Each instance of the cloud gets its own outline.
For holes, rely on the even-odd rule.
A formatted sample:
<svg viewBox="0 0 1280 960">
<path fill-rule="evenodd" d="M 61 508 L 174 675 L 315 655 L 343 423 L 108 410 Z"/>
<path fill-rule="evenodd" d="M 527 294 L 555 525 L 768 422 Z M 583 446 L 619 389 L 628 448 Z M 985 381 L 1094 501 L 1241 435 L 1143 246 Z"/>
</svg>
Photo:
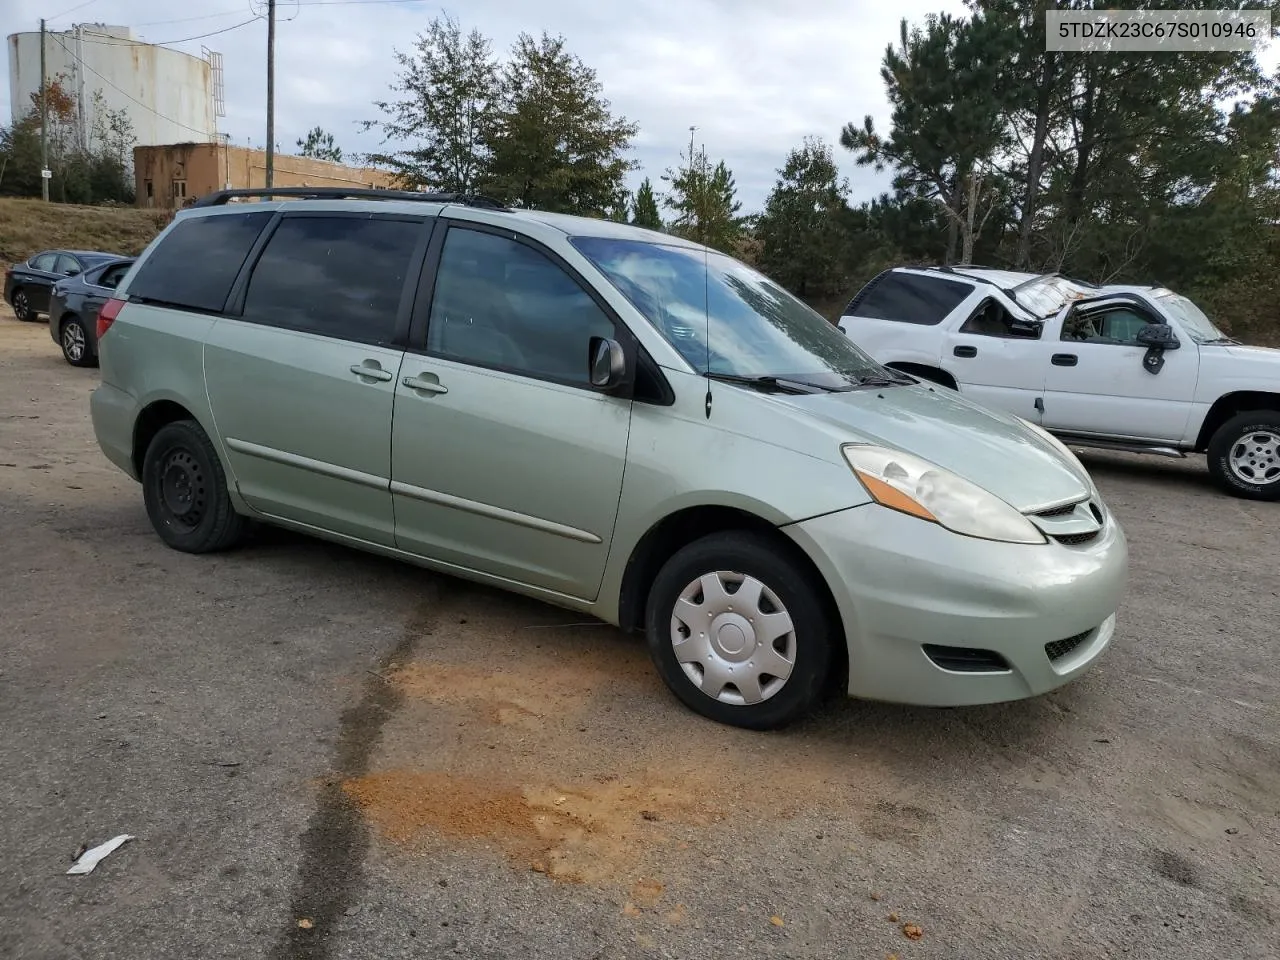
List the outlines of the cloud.
<svg viewBox="0 0 1280 960">
<path fill-rule="evenodd" d="M 632 156 L 643 166 L 632 178 L 632 187 L 646 174 L 655 181 L 687 149 L 691 124 L 713 160 L 723 158 L 734 172 L 745 212 L 760 208 L 788 151 L 811 133 L 834 144 L 844 123 L 870 114 L 884 124 L 888 110 L 879 69 L 885 47 L 896 40 L 899 19 L 920 20 L 926 12 L 963 9 L 959 0 L 900 0 L 892 5 L 865 0 L 633 0 L 626 4 L 596 0 L 476 0 L 441 8 L 438 2 L 332 3 L 280 0 L 277 34 L 276 140 L 285 151 L 317 123 L 331 131 L 347 154 L 377 150 L 379 134 L 360 130 L 358 122 L 378 117 L 373 100 L 385 98 L 395 75 L 394 50 L 408 51 L 417 32 L 444 10 L 490 38 L 497 53 L 503 55 L 521 32 L 564 34 L 568 48 L 596 70 L 614 110 L 640 125 Z M 261 22 L 178 46 L 198 56 L 202 44 L 223 53 L 227 115 L 219 125 L 238 144 L 264 145 L 266 24 Z M 64 29 L 81 19 L 132 26 L 146 41 L 167 41 L 225 28 L 249 17 L 245 2 L 209 0 L 212 10 L 204 14 L 160 0 L 100 0 L 82 11 L 50 22 L 50 29 Z M 888 186 L 888 176 L 854 166 L 851 155 L 837 147 L 837 159 L 852 185 L 854 200 L 868 199 Z M 9 29 L 37 29 L 50 4 L 38 0 L 5 0 Z M 8 112 L 8 70 L 0 72 L 0 111 Z"/>
</svg>

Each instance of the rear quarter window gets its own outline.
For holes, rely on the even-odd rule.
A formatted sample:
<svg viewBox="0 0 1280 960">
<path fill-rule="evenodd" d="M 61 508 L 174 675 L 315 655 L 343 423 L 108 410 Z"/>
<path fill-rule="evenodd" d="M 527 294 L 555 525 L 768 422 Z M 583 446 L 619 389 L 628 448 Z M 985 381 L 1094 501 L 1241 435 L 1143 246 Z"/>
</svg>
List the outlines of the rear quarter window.
<svg viewBox="0 0 1280 960">
<path fill-rule="evenodd" d="M 887 273 L 874 280 L 850 302 L 844 311 L 845 315 L 925 325 L 936 325 L 948 316 L 975 289 L 972 284 L 947 278 L 898 273 Z"/>
<path fill-rule="evenodd" d="M 165 235 L 139 268 L 128 287 L 129 299 L 139 299 L 169 306 L 205 312 L 221 312 L 237 275 L 257 238 L 274 215 L 271 211 L 211 215 L 181 220 Z"/>
</svg>

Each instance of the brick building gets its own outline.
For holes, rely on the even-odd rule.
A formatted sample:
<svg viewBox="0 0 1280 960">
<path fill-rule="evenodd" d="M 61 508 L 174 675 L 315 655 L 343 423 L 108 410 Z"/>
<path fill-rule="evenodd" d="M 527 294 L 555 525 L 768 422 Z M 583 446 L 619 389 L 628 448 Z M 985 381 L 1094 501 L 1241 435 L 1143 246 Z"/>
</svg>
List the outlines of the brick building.
<svg viewBox="0 0 1280 960">
<path fill-rule="evenodd" d="M 137 205 L 142 207 L 179 208 L 188 201 L 213 191 L 226 188 L 260 188 L 265 186 L 265 152 L 216 142 L 212 143 L 189 143 L 134 147 L 134 162 Z M 390 174 L 380 170 L 356 167 L 310 158 L 276 153 L 274 160 L 273 186 L 326 186 L 388 188 L 393 186 Z"/>
</svg>

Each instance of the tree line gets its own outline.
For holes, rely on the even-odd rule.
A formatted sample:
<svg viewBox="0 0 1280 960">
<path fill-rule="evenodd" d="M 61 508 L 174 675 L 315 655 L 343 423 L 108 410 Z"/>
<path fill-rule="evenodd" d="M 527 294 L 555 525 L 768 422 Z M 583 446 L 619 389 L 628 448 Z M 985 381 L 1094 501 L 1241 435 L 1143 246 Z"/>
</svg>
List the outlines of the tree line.
<svg viewBox="0 0 1280 960">
<path fill-rule="evenodd" d="M 108 109 L 100 88 L 92 93 L 92 124 L 84 126 L 75 97 L 68 91 L 68 77 L 60 73 L 46 83 L 44 93 L 34 91 L 28 111 L 0 129 L 0 196 L 41 197 L 41 123 L 47 102 L 48 125 L 46 137 L 51 200 L 72 203 L 134 202 L 132 149 L 136 139 L 127 111 Z"/>
<path fill-rule="evenodd" d="M 393 170 L 406 186 L 488 194 L 510 204 L 623 220 L 694 239 L 749 260 L 809 302 L 831 311 L 877 271 L 895 263 L 976 263 L 1039 272 L 1062 272 L 1096 282 L 1160 283 L 1198 299 L 1237 336 L 1279 338 L 1280 184 L 1276 173 L 1280 134 L 1280 90 L 1252 53 L 1065 53 L 1045 50 L 1045 9 L 1069 5 L 1045 0 L 968 0 L 965 16 L 940 14 L 902 25 L 882 58 L 881 75 L 891 112 L 883 130 L 868 116 L 847 123 L 833 141 L 810 135 L 787 154 L 762 210 L 743 214 L 732 169 L 693 143 L 676 163 L 629 194 L 624 182 L 636 165 L 626 157 L 637 126 L 612 111 L 594 71 L 567 50 L 563 37 L 521 35 L 502 59 L 487 38 L 447 17 L 435 20 L 397 60 L 399 74 L 379 118 L 365 123 L 394 147 L 366 158 Z M 835 151 L 848 151 L 856 164 L 891 174 L 891 190 L 853 205 Z M 1222 9 L 1245 4 L 1188 0 L 1180 8 Z M 1070 0 L 1072 9 L 1093 8 L 1092 0 Z M 1132 0 L 1134 9 L 1169 4 Z"/>
</svg>

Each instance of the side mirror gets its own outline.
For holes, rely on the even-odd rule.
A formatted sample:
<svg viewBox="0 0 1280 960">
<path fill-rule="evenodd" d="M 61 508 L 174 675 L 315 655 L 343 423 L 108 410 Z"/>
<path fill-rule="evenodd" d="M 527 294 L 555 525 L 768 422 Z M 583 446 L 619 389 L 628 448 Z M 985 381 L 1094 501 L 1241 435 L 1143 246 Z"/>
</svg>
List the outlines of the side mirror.
<svg viewBox="0 0 1280 960">
<path fill-rule="evenodd" d="M 621 344 L 615 340 L 602 337 L 592 337 L 590 341 L 589 355 L 590 359 L 590 381 L 592 386 L 605 389 L 615 387 L 623 381 L 626 371 L 625 355 Z"/>
<path fill-rule="evenodd" d="M 1180 343 L 1170 324 L 1158 323 L 1150 323 L 1145 325 L 1137 331 L 1136 338 L 1138 344 L 1153 350 L 1161 350 L 1176 349 L 1180 347 Z"/>
</svg>

